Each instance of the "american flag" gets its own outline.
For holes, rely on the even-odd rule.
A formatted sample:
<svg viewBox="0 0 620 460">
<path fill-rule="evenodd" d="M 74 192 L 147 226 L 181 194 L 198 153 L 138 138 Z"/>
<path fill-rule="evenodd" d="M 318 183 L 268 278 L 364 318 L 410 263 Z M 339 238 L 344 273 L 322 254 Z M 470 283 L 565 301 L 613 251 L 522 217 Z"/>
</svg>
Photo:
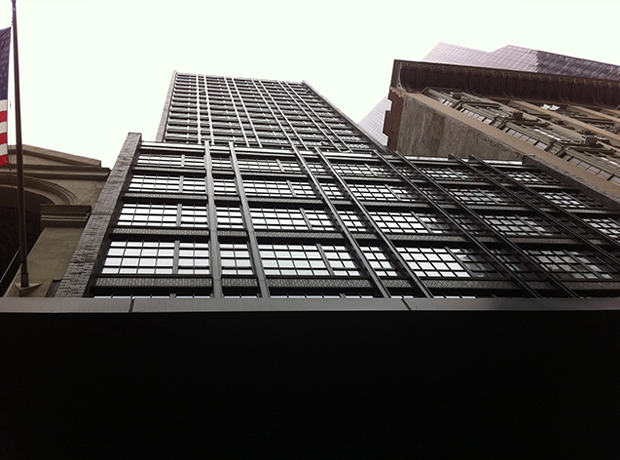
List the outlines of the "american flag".
<svg viewBox="0 0 620 460">
<path fill-rule="evenodd" d="M 11 28 L 7 28 L 0 30 L 0 166 L 8 163 L 7 125 L 8 95 L 9 51 L 10 53 L 10 36 Z"/>
</svg>

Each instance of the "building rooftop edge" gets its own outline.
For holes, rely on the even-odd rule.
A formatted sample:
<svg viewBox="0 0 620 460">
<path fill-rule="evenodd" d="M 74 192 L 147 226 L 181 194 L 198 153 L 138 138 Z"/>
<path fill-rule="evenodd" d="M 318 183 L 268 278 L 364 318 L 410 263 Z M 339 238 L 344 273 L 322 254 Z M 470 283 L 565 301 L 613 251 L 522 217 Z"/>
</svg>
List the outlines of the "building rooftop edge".
<svg viewBox="0 0 620 460">
<path fill-rule="evenodd" d="M 526 100 L 538 100 L 563 104 L 569 103 L 583 105 L 591 105 L 615 108 L 620 105 L 620 81 L 513 70 L 474 66 L 458 65 L 419 61 L 394 60 L 391 82 L 391 87 L 398 87 L 410 92 L 419 92 L 428 87 L 455 88 L 484 97 L 503 97 Z"/>
</svg>

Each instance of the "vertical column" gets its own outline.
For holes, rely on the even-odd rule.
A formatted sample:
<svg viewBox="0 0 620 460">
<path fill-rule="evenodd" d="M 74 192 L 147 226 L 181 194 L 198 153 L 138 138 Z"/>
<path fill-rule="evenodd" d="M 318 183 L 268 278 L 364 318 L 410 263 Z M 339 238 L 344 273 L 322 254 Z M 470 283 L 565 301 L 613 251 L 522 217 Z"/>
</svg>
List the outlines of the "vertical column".
<svg viewBox="0 0 620 460">
<path fill-rule="evenodd" d="M 217 230 L 217 213 L 216 211 L 212 169 L 212 162 L 209 143 L 204 143 L 205 153 L 204 157 L 206 173 L 207 209 L 207 218 L 209 229 L 209 249 L 213 287 L 213 298 L 219 298 L 223 297 L 221 267 L 221 263 Z"/>
<path fill-rule="evenodd" d="M 248 243 L 258 281 L 259 289 L 261 297 L 269 297 L 269 290 L 266 282 L 266 278 L 258 247 L 258 243 L 245 193 L 233 141 L 229 142 L 231 161 L 235 177 L 235 180 L 239 194 L 242 213 L 248 236 Z"/>
</svg>

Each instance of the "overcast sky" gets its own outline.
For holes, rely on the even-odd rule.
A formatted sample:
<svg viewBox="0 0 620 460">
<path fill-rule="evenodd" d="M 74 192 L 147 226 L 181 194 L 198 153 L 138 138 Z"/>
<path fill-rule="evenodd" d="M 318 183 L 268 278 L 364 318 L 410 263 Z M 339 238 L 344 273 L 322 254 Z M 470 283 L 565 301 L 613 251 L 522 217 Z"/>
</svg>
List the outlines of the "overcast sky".
<svg viewBox="0 0 620 460">
<path fill-rule="evenodd" d="M 393 59 L 421 60 L 439 41 L 490 51 L 509 44 L 606 62 L 620 64 L 618 29 L 620 0 L 559 1 L 541 0 L 485 1 L 315 0 L 309 1 L 207 0 L 18 0 L 18 16 L 23 132 L 24 143 L 100 159 L 105 166 L 112 166 L 128 131 L 141 132 L 144 140 L 154 140 L 172 71 L 308 82 L 355 121 L 361 120 L 388 91 Z M 11 26 L 11 0 L 0 0 L 0 27 Z M 9 117 L 9 143 L 14 143 L 14 124 Z"/>
</svg>

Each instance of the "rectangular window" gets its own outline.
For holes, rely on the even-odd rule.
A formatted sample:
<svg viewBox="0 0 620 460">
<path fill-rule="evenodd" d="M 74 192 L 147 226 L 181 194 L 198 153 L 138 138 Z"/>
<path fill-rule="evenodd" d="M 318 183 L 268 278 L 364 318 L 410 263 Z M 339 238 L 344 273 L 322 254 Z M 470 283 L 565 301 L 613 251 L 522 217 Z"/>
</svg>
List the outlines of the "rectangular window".
<svg viewBox="0 0 620 460">
<path fill-rule="evenodd" d="M 204 156 L 197 156 L 182 154 L 166 154 L 144 153 L 140 153 L 137 164 L 140 166 L 167 167 L 204 169 Z"/>
<path fill-rule="evenodd" d="M 601 232 L 607 235 L 612 238 L 616 239 L 620 239 L 620 222 L 615 219 L 606 217 L 608 218 L 584 218 L 584 221 Z"/>
<path fill-rule="evenodd" d="M 359 276 L 360 274 L 350 254 L 344 246 L 340 245 L 300 244 L 259 244 L 260 255 L 267 275 L 296 276 Z"/>
<path fill-rule="evenodd" d="M 237 207 L 222 207 L 218 206 L 216 210 L 217 218 L 217 229 L 245 229 L 242 216 L 241 209 Z"/>
<path fill-rule="evenodd" d="M 347 176 L 362 177 L 374 176 L 375 177 L 391 177 L 392 173 L 389 169 L 381 165 L 375 164 L 342 163 L 335 163 L 332 165 L 338 174 Z"/>
<path fill-rule="evenodd" d="M 374 246 L 361 247 L 363 252 L 376 274 L 380 277 L 395 277 L 399 275 L 393 263 L 389 259 L 384 251 L 380 247 Z"/>
<path fill-rule="evenodd" d="M 392 233 L 442 233 L 450 231 L 450 225 L 438 216 L 425 213 L 416 213 L 412 211 L 369 211 L 375 223 L 385 232 Z"/>
<path fill-rule="evenodd" d="M 468 205 L 509 205 L 514 204 L 513 200 L 509 197 L 499 192 L 480 188 L 466 189 L 460 189 L 448 189 L 449 193 L 458 200 Z"/>
<path fill-rule="evenodd" d="M 572 208 L 586 209 L 584 208 L 602 208 L 603 206 L 595 200 L 579 192 L 540 192 L 540 195 L 549 200 L 553 203 L 569 210 Z"/>
<path fill-rule="evenodd" d="M 271 173 L 296 173 L 300 174 L 301 170 L 297 162 L 273 159 L 249 159 L 239 158 L 238 163 L 241 171 L 249 171 Z"/>
<path fill-rule="evenodd" d="M 235 182 L 233 179 L 217 178 L 213 178 L 214 195 L 236 195 L 237 193 Z"/>
<path fill-rule="evenodd" d="M 335 229 L 327 214 L 324 210 L 302 209 L 259 208 L 254 208 L 251 212 L 254 228 L 258 230 L 321 230 L 334 231 Z"/>
<path fill-rule="evenodd" d="M 418 276 L 424 277 L 468 278 L 473 277 L 490 277 L 499 275 L 492 265 L 470 248 L 458 248 L 414 247 L 402 246 L 397 249 L 403 256 L 411 268 Z"/>
<path fill-rule="evenodd" d="M 618 272 L 606 264 L 594 255 L 588 252 L 582 252 L 574 250 L 557 249 L 555 250 L 526 250 L 532 256 L 546 269 L 554 273 L 560 278 L 566 280 L 581 279 L 579 280 L 616 279 L 620 278 Z"/>
<path fill-rule="evenodd" d="M 413 201 L 415 198 L 409 190 L 403 186 L 379 184 L 348 184 L 351 191 L 358 199 L 368 201 Z"/>
<path fill-rule="evenodd" d="M 351 210 L 340 210 L 338 213 L 340 217 L 343 221 L 345 225 L 350 231 L 355 232 L 366 232 L 369 230 L 360 217 L 355 211 Z"/>
<path fill-rule="evenodd" d="M 545 223 L 538 219 L 531 217 L 514 215 L 496 216 L 482 216 L 483 219 L 497 231 L 505 235 L 549 236 L 551 236 L 555 233 L 553 227 L 549 224 Z"/>
<path fill-rule="evenodd" d="M 209 252 L 207 243 L 170 241 L 112 241 L 102 270 L 102 274 L 149 275 L 172 274 L 182 274 L 203 275 L 209 273 Z"/>
<path fill-rule="evenodd" d="M 163 176 L 141 175 L 133 175 L 129 188 L 129 192 L 145 192 L 168 193 L 180 193 L 202 194 L 206 193 L 204 178 L 199 178 L 179 176 Z"/>
<path fill-rule="evenodd" d="M 207 227 L 207 213 L 206 206 L 194 205 L 138 203 L 127 203 L 123 206 L 118 222 L 118 226 L 137 226 L 160 227 L 173 227 L 177 226 L 190 227 Z"/>
<path fill-rule="evenodd" d="M 450 167 L 443 167 L 441 168 L 421 168 L 424 173 L 430 176 L 434 179 L 442 180 L 447 181 L 477 181 L 484 180 L 479 176 L 477 176 L 473 173 L 467 170 L 454 168 Z"/>
<path fill-rule="evenodd" d="M 180 242 L 179 246 L 178 269 L 177 274 L 196 275 L 204 275 L 209 274 L 209 252 L 207 243 L 191 242 Z"/>
<path fill-rule="evenodd" d="M 249 196 L 282 197 L 311 198 L 317 198 L 310 184 L 306 182 L 288 181 L 254 180 L 244 180 L 243 183 L 246 194 Z"/>
<path fill-rule="evenodd" d="M 222 275 L 235 275 L 240 276 L 253 274 L 251 259 L 247 243 L 220 243 L 220 254 L 222 270 Z"/>
<path fill-rule="evenodd" d="M 333 183 L 321 182 L 321 188 L 330 200 L 346 200 L 345 196 L 342 192 L 337 184 Z"/>
</svg>

